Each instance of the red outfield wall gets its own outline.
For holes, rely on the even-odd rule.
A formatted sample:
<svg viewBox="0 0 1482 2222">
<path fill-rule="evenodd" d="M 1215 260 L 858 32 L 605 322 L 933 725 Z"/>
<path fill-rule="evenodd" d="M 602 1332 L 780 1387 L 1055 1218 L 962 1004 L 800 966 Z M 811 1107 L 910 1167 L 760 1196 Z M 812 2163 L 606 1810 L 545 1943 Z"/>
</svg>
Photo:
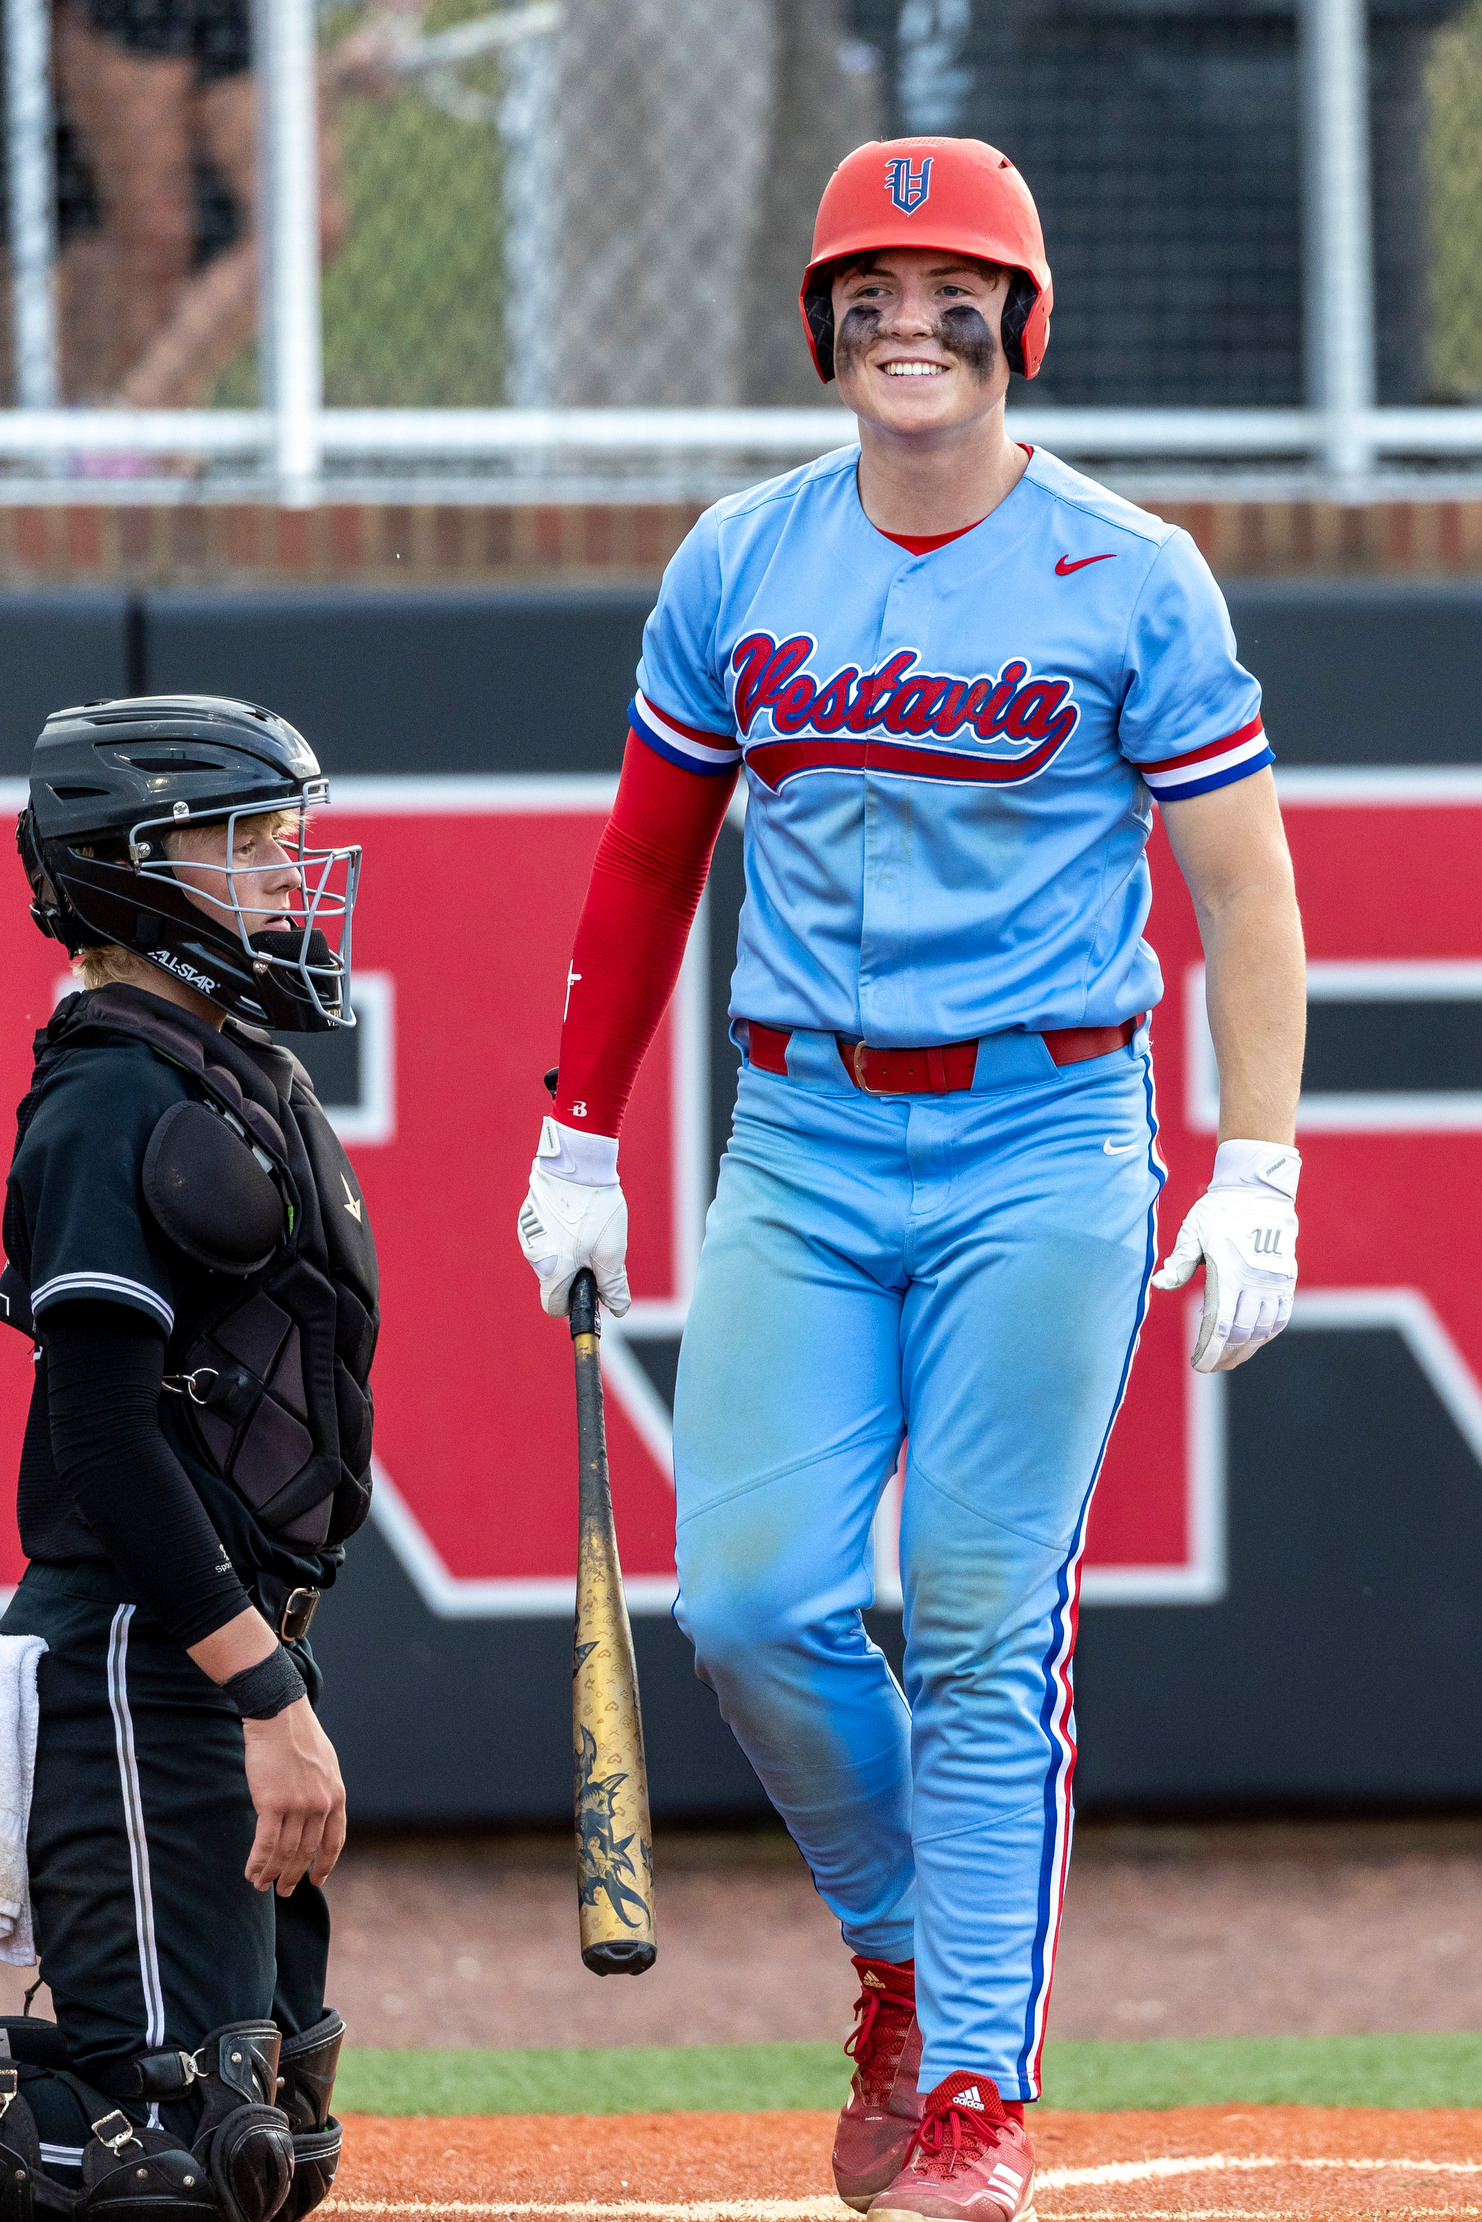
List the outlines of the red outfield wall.
<svg viewBox="0 0 1482 2222">
<path fill-rule="evenodd" d="M 333 835 L 364 841 L 368 859 L 354 952 L 361 985 L 360 1077 L 340 1115 L 374 1217 L 384 1270 L 385 1328 L 376 1370 L 381 1534 L 431 1607 L 481 1617 L 564 1611 L 575 1564 L 567 1335 L 541 1314 L 513 1232 L 555 1046 L 570 939 L 610 788 L 600 777 L 342 781 Z M 1482 1004 L 1482 780 L 1476 775 L 1302 772 L 1286 776 L 1286 802 L 1313 959 L 1320 1083 L 1304 1103 L 1299 1325 L 1390 1324 L 1404 1336 L 1464 1432 L 1482 1409 L 1482 1313 L 1472 1288 L 1482 1213 L 1482 1102 L 1463 1066 L 1428 1074 L 1397 1055 L 1388 1024 L 1474 1029 Z M 605 1332 L 613 1475 L 625 1564 L 638 1610 L 664 1610 L 673 1595 L 673 1519 L 663 1362 L 682 1321 L 710 1179 L 711 970 L 699 945 L 636 1092 L 622 1150 L 632 1216 L 634 1313 Z M 1225 1588 L 1225 1386 L 1192 1377 L 1185 1358 L 1197 1303 L 1156 1294 L 1094 1508 L 1085 1563 L 1087 1599 L 1174 1604 L 1217 1600 Z M 1153 1024 L 1162 1151 L 1169 1168 L 1161 1248 L 1208 1173 L 1213 1112 L 1193 916 L 1159 831 L 1152 927 L 1169 990 Z M 25 1091 L 30 1036 L 60 985 L 59 952 L 28 932 L 20 873 L 5 872 L 12 956 L 0 981 L 0 1090 L 11 1103 Z M 26 1344 L 0 1339 L 0 1463 L 14 1472 L 32 1374 Z M 888 1499 L 876 1548 L 882 1603 L 897 1602 Z M 21 1563 L 6 1505 L 0 1574 L 13 1581 Z"/>
</svg>

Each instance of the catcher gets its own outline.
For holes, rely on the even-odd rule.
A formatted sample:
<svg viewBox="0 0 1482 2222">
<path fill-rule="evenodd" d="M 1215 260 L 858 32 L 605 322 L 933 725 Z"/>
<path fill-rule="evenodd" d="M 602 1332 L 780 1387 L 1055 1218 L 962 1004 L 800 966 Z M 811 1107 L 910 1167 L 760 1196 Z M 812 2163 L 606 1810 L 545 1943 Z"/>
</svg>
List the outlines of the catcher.
<svg viewBox="0 0 1482 2222">
<path fill-rule="evenodd" d="M 356 1178 L 299 1063 L 266 1029 L 317 1031 L 349 1023 L 349 939 L 360 852 L 311 848 L 306 823 L 328 788 L 304 739 L 280 718 L 246 703 L 188 696 L 100 703 L 53 714 L 38 741 L 18 837 L 37 926 L 65 947 L 82 982 L 40 1034 L 5 1197 L 3 1316 L 34 1342 L 35 1383 L 20 1469 L 18 1513 L 28 1566 L 0 1626 L 6 1639 L 33 1639 L 39 1719 L 28 1847 L 33 1926 L 57 2021 L 11 2020 L 0 2070 L 0 2171 L 16 2222 L 33 2208 L 198 2222 L 299 2222 L 329 2191 L 341 2140 L 330 2106 L 344 2024 L 324 2002 L 329 1917 L 321 1888 L 345 1839 L 344 1793 L 334 1752 L 314 1713 L 321 1678 L 306 1639 L 317 1606 L 370 1502 L 370 1368 L 379 1320 L 375 1247 Z"/>
</svg>

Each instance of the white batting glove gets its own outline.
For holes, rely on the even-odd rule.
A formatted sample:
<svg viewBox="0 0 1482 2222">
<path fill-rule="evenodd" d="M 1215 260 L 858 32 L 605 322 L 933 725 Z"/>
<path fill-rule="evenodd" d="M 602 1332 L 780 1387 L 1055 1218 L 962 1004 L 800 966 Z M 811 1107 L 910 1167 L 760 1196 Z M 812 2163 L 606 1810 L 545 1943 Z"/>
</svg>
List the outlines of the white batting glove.
<svg viewBox="0 0 1482 2222">
<path fill-rule="evenodd" d="M 601 1300 L 615 1317 L 627 1313 L 631 1300 L 625 1268 L 628 1221 L 627 1205 L 617 1175 L 618 1142 L 613 1138 L 576 1131 L 547 1116 L 543 1121 L 539 1149 L 532 1165 L 530 1189 L 518 1217 L 519 1240 L 525 1256 L 539 1278 L 542 1307 L 550 1317 L 568 1314 L 572 1281 L 584 1266 L 593 1270 Z"/>
<path fill-rule="evenodd" d="M 1299 1222 L 1294 1207 L 1301 1162 L 1298 1151 L 1278 1145 L 1232 1139 L 1218 1146 L 1212 1183 L 1184 1220 L 1172 1252 L 1152 1281 L 1153 1288 L 1175 1290 L 1186 1286 L 1202 1261 L 1206 1269 L 1203 1314 L 1191 1364 L 1200 1373 L 1232 1370 L 1282 1330 L 1290 1317 L 1297 1276 L 1295 1248 Z"/>
</svg>

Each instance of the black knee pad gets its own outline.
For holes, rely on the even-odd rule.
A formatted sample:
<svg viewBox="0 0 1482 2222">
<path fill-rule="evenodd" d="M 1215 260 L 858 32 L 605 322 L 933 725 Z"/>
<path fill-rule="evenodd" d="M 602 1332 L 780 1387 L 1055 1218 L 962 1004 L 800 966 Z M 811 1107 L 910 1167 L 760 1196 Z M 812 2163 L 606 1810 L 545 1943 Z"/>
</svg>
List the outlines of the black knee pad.
<svg viewBox="0 0 1482 2222">
<path fill-rule="evenodd" d="M 270 2020 L 229 2024 L 209 2034 L 194 2056 L 205 2101 L 192 2155 L 206 2167 L 212 2189 L 228 2222 L 271 2222 L 289 2195 L 294 2169 L 293 2137 L 289 2119 L 276 2102 L 281 2038 Z"/>
<path fill-rule="evenodd" d="M 282 2209 L 292 2187 L 294 2167 L 294 2141 L 285 2116 L 275 2107 L 245 2105 L 238 2107 L 205 2136 L 196 2138 L 195 2157 L 205 2164 L 214 2193 L 228 2222 L 269 2222 Z"/>
</svg>

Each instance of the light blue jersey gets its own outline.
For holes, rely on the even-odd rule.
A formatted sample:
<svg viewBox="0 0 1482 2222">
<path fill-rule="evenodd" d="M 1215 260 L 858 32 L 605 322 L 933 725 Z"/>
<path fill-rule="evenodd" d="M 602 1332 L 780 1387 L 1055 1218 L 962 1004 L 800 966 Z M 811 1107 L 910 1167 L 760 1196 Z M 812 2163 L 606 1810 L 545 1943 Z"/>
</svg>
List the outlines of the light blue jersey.
<svg viewBox="0 0 1482 2222">
<path fill-rule="evenodd" d="M 1157 959 L 1142 935 L 1151 896 L 1145 856 L 1152 800 L 1198 795 L 1269 764 L 1256 680 L 1240 665 L 1222 595 L 1190 538 L 1036 450 L 1017 488 L 977 528 L 920 557 L 875 530 L 859 504 L 855 446 L 712 507 L 674 556 L 646 630 L 632 723 L 658 752 L 696 771 L 723 772 L 744 761 L 747 779 L 746 888 L 731 1015 L 899 1046 L 964 1040 L 1008 1029 L 1115 1025 L 1154 1006 L 1163 991 Z"/>
</svg>

